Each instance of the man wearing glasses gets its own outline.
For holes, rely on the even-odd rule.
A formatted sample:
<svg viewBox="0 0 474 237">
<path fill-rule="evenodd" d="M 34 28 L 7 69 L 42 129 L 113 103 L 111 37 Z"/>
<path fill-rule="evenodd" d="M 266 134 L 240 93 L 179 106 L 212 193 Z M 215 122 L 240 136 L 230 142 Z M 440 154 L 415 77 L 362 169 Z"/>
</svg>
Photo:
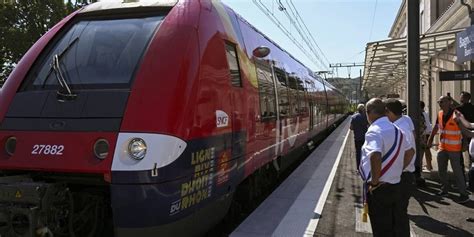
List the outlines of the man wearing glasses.
<svg viewBox="0 0 474 237">
<path fill-rule="evenodd" d="M 462 144 L 462 137 L 461 130 L 457 123 L 454 111 L 451 98 L 447 96 L 441 96 L 438 101 L 441 111 L 439 111 L 436 123 L 434 124 L 433 129 L 428 141 L 428 146 L 431 147 L 434 137 L 439 131 L 440 135 L 437 158 L 439 175 L 441 182 L 441 190 L 437 195 L 446 196 L 449 190 L 449 184 L 447 176 L 447 171 L 448 159 L 450 163 L 455 176 L 460 195 L 458 203 L 465 203 L 470 200 L 467 192 L 466 191 L 466 186 L 460 164 Z"/>
</svg>

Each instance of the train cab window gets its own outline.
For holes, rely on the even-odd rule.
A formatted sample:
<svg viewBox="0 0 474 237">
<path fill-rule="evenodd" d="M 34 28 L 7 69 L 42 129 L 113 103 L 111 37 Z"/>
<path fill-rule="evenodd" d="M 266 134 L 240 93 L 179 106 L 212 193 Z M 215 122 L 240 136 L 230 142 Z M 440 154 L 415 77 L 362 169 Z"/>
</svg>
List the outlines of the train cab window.
<svg viewBox="0 0 474 237">
<path fill-rule="evenodd" d="M 261 118 L 264 119 L 276 118 L 276 100 L 274 84 L 273 78 L 270 66 L 263 62 L 257 61 L 256 63 L 256 67 L 258 83 L 259 92 L 260 108 Z"/>
<path fill-rule="evenodd" d="M 129 88 L 141 58 L 153 34 L 164 17 L 160 15 L 140 18 L 80 20 L 73 24 L 60 38 L 55 40 L 51 48 L 43 53 L 34 67 L 27 76 L 27 82 L 23 86 L 23 90 L 41 90 L 56 89 L 65 81 L 74 90 L 104 88 Z"/>
<path fill-rule="evenodd" d="M 242 87 L 242 84 L 240 70 L 238 59 L 238 57 L 235 45 L 229 42 L 226 42 L 226 55 L 229 68 L 230 72 L 231 82 L 234 87 Z"/>
</svg>

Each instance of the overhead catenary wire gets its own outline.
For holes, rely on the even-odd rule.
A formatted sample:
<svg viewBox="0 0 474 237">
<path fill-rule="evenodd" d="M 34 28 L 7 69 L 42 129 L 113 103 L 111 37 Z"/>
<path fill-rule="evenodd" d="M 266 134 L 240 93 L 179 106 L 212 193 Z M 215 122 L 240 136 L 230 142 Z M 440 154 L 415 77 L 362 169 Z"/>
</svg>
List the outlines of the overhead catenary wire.
<svg viewBox="0 0 474 237">
<path fill-rule="evenodd" d="M 298 41 L 283 25 L 272 12 L 268 11 L 270 10 L 258 0 L 253 0 L 254 4 L 269 18 L 271 22 L 275 24 L 289 39 L 293 41 L 293 42 L 305 55 L 309 59 L 313 62 L 315 66 L 318 66 L 318 62 L 314 59 L 312 55 L 310 55 Z"/>
<path fill-rule="evenodd" d="M 291 8 L 290 6 L 290 10 L 292 8 L 295 12 L 297 16 L 297 19 L 299 19 L 304 27 L 304 28 L 307 32 L 309 34 L 310 38 L 316 47 L 320 52 L 321 55 L 323 56 L 327 63 L 329 63 L 330 62 L 322 50 L 316 42 L 315 38 L 314 37 L 311 32 L 308 28 L 298 11 L 293 3 L 293 0 L 291 0 L 289 1 Z M 289 0 L 285 0 L 287 1 Z"/>
<path fill-rule="evenodd" d="M 284 7 L 285 10 L 283 11 L 294 27 L 303 40 L 306 44 L 308 48 L 315 56 L 322 67 L 323 68 L 327 69 L 326 66 L 330 62 L 324 62 L 319 56 L 320 53 L 316 51 L 316 47 L 311 41 L 306 33 L 303 29 L 301 25 L 300 21 L 296 16 L 295 12 L 293 10 L 290 5 L 289 10 L 290 8 L 290 13 L 288 12 L 286 7 Z"/>
<path fill-rule="evenodd" d="M 373 30 L 375 19 L 375 18 L 377 7 L 378 0 L 375 0 L 374 12 L 373 13 L 371 26 L 369 35 L 369 39 L 368 41 L 370 42 Z"/>
<path fill-rule="evenodd" d="M 315 56 L 322 68 L 325 68 L 326 63 L 322 61 L 320 57 L 318 56 L 318 52 L 316 51 L 315 50 L 316 47 L 314 46 L 305 33 L 302 29 L 300 24 L 297 18 L 292 17 L 287 10 L 287 9 L 280 1 L 281 7 L 281 8 L 284 13 L 290 21 L 290 22 L 294 27 L 298 33 L 301 37 L 304 42 L 308 47 L 308 48 Z M 294 14 L 291 9 L 289 10 Z"/>
<path fill-rule="evenodd" d="M 310 61 L 316 66 L 321 69 L 328 70 L 328 66 L 324 62 L 319 55 L 314 49 L 318 47 L 310 46 L 312 45 L 308 37 L 305 37 L 301 27 L 298 27 L 299 24 L 301 26 L 300 20 L 295 20 L 297 19 L 292 17 L 286 12 L 286 8 L 280 0 L 277 3 L 279 10 L 285 13 L 290 20 L 290 23 L 297 28 L 298 33 L 302 36 L 303 44 L 298 40 L 296 38 L 282 23 L 274 13 L 260 0 L 253 0 L 253 2 L 270 20 L 274 24 L 280 29 L 285 36 L 289 38 Z"/>
<path fill-rule="evenodd" d="M 286 0 L 287 8 L 281 1 L 283 0 L 278 0 L 281 6 L 282 10 L 293 25 L 303 40 L 306 44 L 308 48 L 312 52 L 323 67 L 326 71 L 328 69 L 326 65 L 328 65 L 329 61 L 319 46 L 314 39 L 311 33 L 308 29 L 304 21 L 295 6 L 291 1 Z M 326 62 L 319 56 L 322 55 L 326 61 Z"/>
</svg>

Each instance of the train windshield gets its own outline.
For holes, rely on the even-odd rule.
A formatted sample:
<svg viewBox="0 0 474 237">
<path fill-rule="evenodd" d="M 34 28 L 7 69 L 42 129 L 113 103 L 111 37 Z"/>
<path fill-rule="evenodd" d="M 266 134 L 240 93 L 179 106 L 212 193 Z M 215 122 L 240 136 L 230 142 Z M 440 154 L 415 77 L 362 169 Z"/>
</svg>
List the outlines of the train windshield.
<svg viewBox="0 0 474 237">
<path fill-rule="evenodd" d="M 154 17 L 105 20 L 86 20 L 80 21 L 73 25 L 39 60 L 36 67 L 29 73 L 24 90 L 30 90 L 55 89 L 66 86 L 72 90 L 108 88 L 129 88 L 135 71 L 146 48 L 153 34 L 164 17 L 159 15 Z"/>
</svg>

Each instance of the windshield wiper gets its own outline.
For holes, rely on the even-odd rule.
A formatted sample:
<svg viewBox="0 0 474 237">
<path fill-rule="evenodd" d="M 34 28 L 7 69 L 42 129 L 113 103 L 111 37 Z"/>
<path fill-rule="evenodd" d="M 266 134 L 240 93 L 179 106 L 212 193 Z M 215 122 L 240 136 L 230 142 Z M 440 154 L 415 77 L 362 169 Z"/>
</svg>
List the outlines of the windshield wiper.
<svg viewBox="0 0 474 237">
<path fill-rule="evenodd" d="M 61 87 L 62 88 L 66 90 L 66 93 L 64 93 L 60 90 L 58 88 L 57 93 L 57 99 L 62 102 L 66 101 L 67 100 L 72 100 L 76 98 L 78 94 L 74 94 L 70 88 L 66 80 L 63 75 L 62 71 L 60 67 L 59 59 L 59 55 L 55 54 L 53 57 L 52 62 L 52 68 L 55 73 L 55 76 L 57 80 Z"/>
<path fill-rule="evenodd" d="M 58 88 L 57 94 L 59 102 L 60 101 L 72 100 L 77 97 L 77 94 L 74 94 L 68 84 L 62 72 L 60 65 L 60 61 L 62 58 L 75 43 L 78 42 L 79 38 L 80 37 L 76 37 L 73 41 L 70 42 L 66 48 L 64 48 L 62 52 L 58 54 L 53 55 L 52 61 L 50 65 L 50 69 L 43 83 L 42 87 L 44 88 L 48 79 L 52 72 L 54 72 L 57 80 L 62 89 L 66 91 L 66 93 L 61 92 Z"/>
</svg>

